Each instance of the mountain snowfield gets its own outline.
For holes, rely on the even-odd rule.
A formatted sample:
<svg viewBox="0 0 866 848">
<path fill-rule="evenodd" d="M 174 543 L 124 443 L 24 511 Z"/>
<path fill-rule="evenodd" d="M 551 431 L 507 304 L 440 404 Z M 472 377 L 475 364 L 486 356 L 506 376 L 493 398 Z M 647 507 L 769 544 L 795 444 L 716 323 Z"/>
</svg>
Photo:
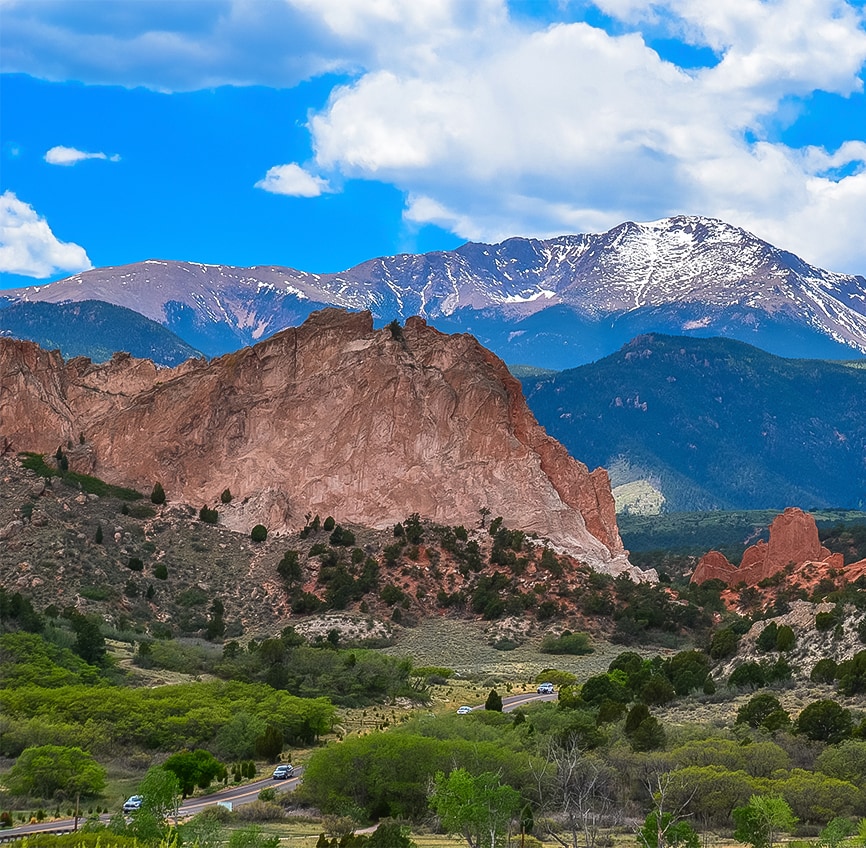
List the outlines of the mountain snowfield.
<svg viewBox="0 0 866 848">
<path fill-rule="evenodd" d="M 639 332 L 733 337 L 785 356 L 844 358 L 866 354 L 866 278 L 821 270 L 741 229 L 711 218 L 679 216 L 645 224 L 625 223 L 598 235 L 568 235 L 546 240 L 513 238 L 496 245 L 468 243 L 455 250 L 381 257 L 336 274 L 315 274 L 270 265 L 247 268 L 153 260 L 120 267 L 94 269 L 51 284 L 6 291 L 0 302 L 100 300 L 133 309 L 162 324 L 205 353 L 216 355 L 256 342 L 288 326 L 297 326 L 313 311 L 327 305 L 371 311 L 378 323 L 420 315 L 447 332 L 470 331 L 508 362 L 560 368 L 578 365 L 611 353 Z"/>
</svg>

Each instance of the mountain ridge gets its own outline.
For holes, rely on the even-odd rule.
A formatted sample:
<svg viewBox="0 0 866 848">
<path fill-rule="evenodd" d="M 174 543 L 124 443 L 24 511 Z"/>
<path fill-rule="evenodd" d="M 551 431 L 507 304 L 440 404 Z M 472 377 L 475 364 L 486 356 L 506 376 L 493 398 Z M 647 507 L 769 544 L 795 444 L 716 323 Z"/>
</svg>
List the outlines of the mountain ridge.
<svg viewBox="0 0 866 848">
<path fill-rule="evenodd" d="M 172 367 L 188 359 L 202 357 L 202 353 L 193 348 L 165 327 L 133 310 L 96 300 L 85 300 L 70 303 L 20 302 L 0 310 L 0 335 L 34 342 L 46 349 L 59 349 L 66 360 L 82 355 L 96 362 L 108 361 L 119 350 L 138 358 L 149 359 L 159 365 Z"/>
<path fill-rule="evenodd" d="M 636 338 L 618 352 L 596 362 L 550 376 L 524 378 L 523 385 L 528 404 L 547 432 L 571 450 L 579 449 L 584 460 L 609 468 L 614 487 L 637 480 L 646 480 L 665 497 L 664 511 L 784 508 L 788 506 L 862 508 L 866 489 L 866 417 L 862 402 L 866 394 L 866 370 L 855 364 L 779 358 L 733 339 L 704 339 L 651 334 Z"/>
<path fill-rule="evenodd" d="M 454 250 L 379 257 L 338 273 L 317 274 L 275 266 L 244 268 L 152 260 L 116 268 L 94 269 L 51 284 L 6 291 L 0 301 L 103 299 L 136 310 L 166 326 L 207 355 L 218 355 L 258 341 L 287 326 L 295 326 L 324 305 L 371 312 L 381 324 L 418 314 L 446 332 L 470 332 L 507 362 L 557 368 L 572 367 L 611 353 L 635 335 L 650 331 L 736 337 L 781 355 L 839 358 L 866 353 L 866 278 L 823 271 L 743 230 L 713 218 L 679 216 L 645 224 L 626 222 L 602 234 L 562 236 L 546 240 L 515 237 L 494 245 L 470 242 Z"/>
</svg>

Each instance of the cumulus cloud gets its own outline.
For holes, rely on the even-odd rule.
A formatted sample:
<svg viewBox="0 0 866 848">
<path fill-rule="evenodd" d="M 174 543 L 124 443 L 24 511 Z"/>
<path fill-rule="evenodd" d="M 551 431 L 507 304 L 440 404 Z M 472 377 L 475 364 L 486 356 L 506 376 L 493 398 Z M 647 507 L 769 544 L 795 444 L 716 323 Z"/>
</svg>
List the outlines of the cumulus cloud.
<svg viewBox="0 0 866 848">
<path fill-rule="evenodd" d="M 331 190 L 327 181 L 309 173 L 295 163 L 275 166 L 270 168 L 263 179 L 255 183 L 255 187 L 272 193 L 300 197 L 316 197 Z"/>
<path fill-rule="evenodd" d="M 70 166 L 84 160 L 93 159 L 104 160 L 114 162 L 120 161 L 120 156 L 116 154 L 110 156 L 102 152 L 87 152 L 64 146 L 55 146 L 48 150 L 44 156 L 44 160 L 50 164 L 64 166 Z"/>
<path fill-rule="evenodd" d="M 8 190 L 0 196 L 0 271 L 37 278 L 45 278 L 60 272 L 74 273 L 89 269 L 92 265 L 84 249 L 78 245 L 59 241 L 54 235 L 45 219 L 38 215 L 30 205 L 18 199 L 14 193 Z"/>
<path fill-rule="evenodd" d="M 864 270 L 864 248 L 843 250 L 836 208 L 856 218 L 866 215 L 858 139 L 836 150 L 796 150 L 766 138 L 782 102 L 819 89 L 845 96 L 862 88 L 859 74 L 866 60 L 866 33 L 855 9 L 838 0 L 735 0 L 721 5 L 710 0 L 672 0 L 652 5 L 653 26 L 689 34 L 693 43 L 712 46 L 718 60 L 707 68 L 683 69 L 661 58 L 638 31 L 615 36 L 585 23 L 559 24 L 536 32 L 504 23 L 500 49 L 483 51 L 469 63 L 465 43 L 415 67 L 376 69 L 334 92 L 327 106 L 309 120 L 318 166 L 346 176 L 392 182 L 407 193 L 406 219 L 418 223 L 434 223 L 467 238 L 493 240 L 516 234 L 544 236 L 570 231 L 597 231 L 626 220 L 651 220 L 678 212 L 717 215 L 839 270 Z M 627 22 L 646 16 L 648 4 L 611 0 L 598 4 Z"/>
</svg>

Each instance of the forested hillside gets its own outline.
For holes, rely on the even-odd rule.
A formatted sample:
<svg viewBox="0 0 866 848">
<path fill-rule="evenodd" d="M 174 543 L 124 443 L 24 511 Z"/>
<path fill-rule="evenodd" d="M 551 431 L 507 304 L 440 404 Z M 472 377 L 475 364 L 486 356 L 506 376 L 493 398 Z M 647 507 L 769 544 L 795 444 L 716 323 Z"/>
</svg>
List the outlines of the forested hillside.
<svg viewBox="0 0 866 848">
<path fill-rule="evenodd" d="M 611 469 L 613 486 L 643 479 L 663 494 L 663 511 L 676 512 L 715 509 L 781 509 L 795 504 L 806 510 L 829 507 L 862 508 L 866 481 L 866 405 L 866 371 L 852 363 L 782 359 L 739 342 L 721 338 L 703 339 L 657 335 L 639 336 L 615 354 L 594 363 L 546 377 L 525 377 L 523 384 L 528 403 L 541 424 L 573 454 L 592 467 L 600 465 Z"/>
</svg>

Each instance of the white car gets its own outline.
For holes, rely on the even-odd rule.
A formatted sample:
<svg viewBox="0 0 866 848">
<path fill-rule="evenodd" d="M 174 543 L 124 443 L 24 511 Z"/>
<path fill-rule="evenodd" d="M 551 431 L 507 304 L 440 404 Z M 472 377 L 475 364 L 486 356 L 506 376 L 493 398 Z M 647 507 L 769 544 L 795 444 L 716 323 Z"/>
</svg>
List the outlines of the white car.
<svg viewBox="0 0 866 848">
<path fill-rule="evenodd" d="M 473 707 L 464 705 L 457 709 L 457 715 L 464 715 L 469 714 L 473 712 Z"/>
<path fill-rule="evenodd" d="M 545 682 L 540 684 L 537 688 L 537 694 L 553 694 L 555 690 L 553 683 Z"/>
<path fill-rule="evenodd" d="M 141 808 L 143 800 L 142 796 L 138 795 L 133 795 L 126 800 L 123 805 L 123 812 L 128 813 L 138 810 Z"/>
</svg>

